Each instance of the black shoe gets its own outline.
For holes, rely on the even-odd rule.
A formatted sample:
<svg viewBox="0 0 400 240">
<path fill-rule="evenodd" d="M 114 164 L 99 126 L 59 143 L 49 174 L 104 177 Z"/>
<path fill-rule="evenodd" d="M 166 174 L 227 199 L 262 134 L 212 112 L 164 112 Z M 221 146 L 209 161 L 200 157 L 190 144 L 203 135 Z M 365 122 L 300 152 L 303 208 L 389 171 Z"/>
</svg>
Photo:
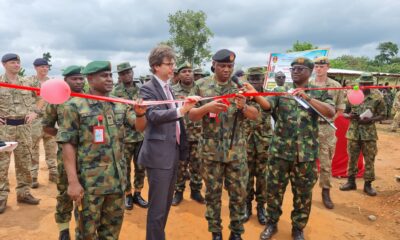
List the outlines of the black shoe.
<svg viewBox="0 0 400 240">
<path fill-rule="evenodd" d="M 34 189 L 38 188 L 39 186 L 38 179 L 36 178 L 32 178 L 31 188 Z"/>
<path fill-rule="evenodd" d="M 304 234 L 302 229 L 294 228 L 292 228 L 292 234 L 293 240 L 304 240 Z"/>
<path fill-rule="evenodd" d="M 322 198 L 324 206 L 328 209 L 333 209 L 334 207 L 334 205 L 330 197 L 330 189 L 322 189 Z"/>
<path fill-rule="evenodd" d="M 70 240 L 70 238 L 69 229 L 65 229 L 61 231 L 59 235 L 59 240 Z"/>
<path fill-rule="evenodd" d="M 213 232 L 212 235 L 212 240 L 222 240 L 223 238 L 222 237 L 222 233 L 220 232 Z"/>
<path fill-rule="evenodd" d="M 229 240 L 242 240 L 241 235 L 241 234 L 233 232 L 231 232 L 229 238 Z"/>
<path fill-rule="evenodd" d="M 247 202 L 246 205 L 246 210 L 245 215 L 244 222 L 247 222 L 250 218 L 250 217 L 252 214 L 252 204 L 251 202 Z"/>
<path fill-rule="evenodd" d="M 125 206 L 126 210 L 132 210 L 133 208 L 133 198 L 132 194 L 127 194 L 125 197 Z"/>
<path fill-rule="evenodd" d="M 24 203 L 32 205 L 38 205 L 40 201 L 40 199 L 36 198 L 31 195 L 31 193 L 25 193 L 24 196 L 17 196 L 17 202 L 20 203 Z"/>
<path fill-rule="evenodd" d="M 176 191 L 173 198 L 172 203 L 173 206 L 177 206 L 182 202 L 183 198 L 183 192 Z"/>
<path fill-rule="evenodd" d="M 364 184 L 364 191 L 367 195 L 372 196 L 376 196 L 377 194 L 376 190 L 371 186 L 371 181 L 366 181 Z"/>
<path fill-rule="evenodd" d="M 267 223 L 265 228 L 263 232 L 262 232 L 260 236 L 260 240 L 267 240 L 271 239 L 273 235 L 277 233 L 278 230 L 277 225 L 278 224 Z"/>
<path fill-rule="evenodd" d="M 261 225 L 265 225 L 266 223 L 266 214 L 265 209 L 263 204 L 257 204 L 257 216 L 258 220 Z"/>
<path fill-rule="evenodd" d="M 133 203 L 138 205 L 139 207 L 144 208 L 148 208 L 148 202 L 143 199 L 140 192 L 135 192 L 133 196 Z"/>
<path fill-rule="evenodd" d="M 355 180 L 355 176 L 353 175 L 354 176 L 349 176 L 348 178 L 348 182 L 340 187 L 341 192 L 342 191 L 346 191 L 355 190 L 357 189 Z"/>
<path fill-rule="evenodd" d="M 7 199 L 3 199 L 5 200 L 0 200 L 0 214 L 4 213 L 6 209 L 7 205 Z"/>
<path fill-rule="evenodd" d="M 205 202 L 205 200 L 203 196 L 202 196 L 200 191 L 194 190 L 196 191 L 191 191 L 191 197 L 190 195 L 191 199 L 192 199 L 196 201 L 201 204 L 204 204 Z"/>
</svg>

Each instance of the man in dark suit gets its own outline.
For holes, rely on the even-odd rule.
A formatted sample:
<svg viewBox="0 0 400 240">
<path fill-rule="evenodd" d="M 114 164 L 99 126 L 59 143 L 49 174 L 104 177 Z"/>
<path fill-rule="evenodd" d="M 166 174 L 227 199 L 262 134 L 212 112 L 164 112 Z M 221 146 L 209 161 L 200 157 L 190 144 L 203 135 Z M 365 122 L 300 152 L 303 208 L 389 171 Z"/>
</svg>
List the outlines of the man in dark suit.
<svg viewBox="0 0 400 240">
<path fill-rule="evenodd" d="M 170 207 L 172 202 L 174 187 L 176 180 L 178 163 L 179 159 L 187 159 L 186 154 L 188 154 L 188 145 L 182 118 L 196 103 L 201 97 L 188 97 L 183 106 L 179 106 L 173 103 L 149 106 L 147 109 L 146 115 L 148 122 L 141 151 L 139 155 L 138 162 L 145 167 L 148 175 L 149 189 L 149 207 L 147 219 L 146 236 L 147 240 L 165 240 L 165 228 Z M 173 75 L 175 63 L 175 55 L 173 51 L 169 46 L 159 45 L 151 51 L 149 58 L 149 64 L 153 73 L 151 80 L 144 84 L 140 90 L 140 95 L 143 100 L 173 100 L 174 98 L 169 86 L 168 81 Z"/>
</svg>

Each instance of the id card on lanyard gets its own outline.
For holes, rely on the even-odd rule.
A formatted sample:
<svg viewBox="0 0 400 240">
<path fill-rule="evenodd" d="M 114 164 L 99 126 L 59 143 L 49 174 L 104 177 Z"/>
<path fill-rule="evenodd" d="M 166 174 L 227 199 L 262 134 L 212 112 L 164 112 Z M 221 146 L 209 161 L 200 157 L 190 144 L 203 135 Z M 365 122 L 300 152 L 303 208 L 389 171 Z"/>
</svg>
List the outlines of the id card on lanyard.
<svg viewBox="0 0 400 240">
<path fill-rule="evenodd" d="M 98 126 L 94 126 L 93 129 L 93 142 L 94 144 L 98 144 L 105 143 L 105 128 L 102 124 L 101 126 L 103 120 L 103 116 L 101 115 L 99 115 L 98 118 Z"/>
</svg>

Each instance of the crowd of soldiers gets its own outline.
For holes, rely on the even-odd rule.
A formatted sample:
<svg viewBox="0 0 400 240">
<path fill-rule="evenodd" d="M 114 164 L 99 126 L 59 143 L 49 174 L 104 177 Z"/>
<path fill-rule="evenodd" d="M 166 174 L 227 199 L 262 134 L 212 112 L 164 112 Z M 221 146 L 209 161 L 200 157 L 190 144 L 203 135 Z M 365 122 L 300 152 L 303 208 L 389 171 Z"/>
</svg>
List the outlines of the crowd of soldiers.
<svg viewBox="0 0 400 240">
<path fill-rule="evenodd" d="M 239 71 L 233 74 L 236 55 L 231 51 L 224 49 L 215 53 L 212 59 L 212 76 L 186 62 L 176 67 L 170 84 L 176 99 L 184 99 L 189 96 L 209 97 L 236 94 L 238 101 L 227 99 L 200 101 L 184 118 L 189 144 L 189 158 L 180 160 L 172 205 L 177 206 L 182 202 L 186 181 L 190 181 L 190 197 L 200 204 L 206 204 L 205 216 L 213 239 L 222 239 L 221 198 L 223 188 L 229 192 L 229 203 L 231 239 L 240 239 L 244 231 L 244 224 L 251 216 L 255 199 L 258 222 L 265 227 L 259 239 L 270 239 L 278 230 L 277 224 L 282 213 L 282 202 L 287 185 L 290 181 L 293 194 L 292 235 L 294 239 L 304 239 L 303 230 L 308 222 L 312 200 L 312 190 L 318 178 L 316 159 L 321 161 L 320 181 L 323 202 L 327 209 L 334 209 L 334 204 L 330 196 L 331 180 L 331 163 L 335 149 L 335 130 L 330 124 L 337 116 L 342 115 L 350 120 L 350 127 L 347 133 L 349 159 L 348 182 L 339 189 L 344 191 L 356 189 L 357 164 L 359 153 L 363 153 L 366 165 L 364 191 L 368 196 L 375 196 L 376 192 L 370 183 L 375 180 L 374 162 L 377 151 L 377 135 L 375 122 L 383 120 L 390 112 L 383 96 L 389 95 L 389 90 L 383 94 L 376 90 L 363 90 L 366 99 L 358 106 L 347 104 L 344 91 L 320 91 L 303 89 L 318 87 L 341 87 L 338 82 L 328 77 L 329 60 L 325 57 L 315 59 L 297 58 L 291 63 L 291 76 L 294 82 L 285 84 L 285 74 L 281 72 L 275 74 L 276 87 L 271 92 L 290 92 L 297 89 L 292 95 L 258 96 L 246 99 L 241 93 L 267 92 L 263 85 L 266 71 L 264 67 L 250 67 L 245 74 Z M 58 192 L 55 219 L 59 227 L 59 239 L 64 240 L 70 239 L 69 225 L 75 201 L 75 216 L 77 220 L 76 239 L 117 239 L 121 228 L 124 210 L 133 210 L 134 204 L 147 209 L 148 203 L 141 195 L 146 175 L 145 168 L 137 163 L 146 125 L 146 107 L 139 105 L 131 106 L 115 103 L 78 98 L 71 98 L 68 102 L 58 105 L 48 104 L 33 92 L 0 88 L 0 141 L 18 141 L 19 145 L 14 151 L 17 184 L 16 189 L 18 203 L 39 204 L 40 200 L 31 195 L 30 188 L 38 188 L 39 152 L 39 143 L 43 140 L 49 174 L 49 181 L 57 183 Z M 89 86 L 85 93 L 135 100 L 139 99 L 139 89 L 134 80 L 134 67 L 128 62 L 117 64 L 118 84 L 114 86 L 112 78 L 111 65 L 109 61 L 92 61 L 84 67 L 74 65 L 66 67 L 62 74 L 73 92 L 82 93 L 86 82 Z M 37 75 L 30 77 L 19 77 L 20 59 L 17 54 L 6 54 L 1 58 L 5 72 L 0 78 L 0 82 L 34 87 L 38 87 L 48 79 L 49 63 L 41 57 L 33 62 Z M 6 210 L 9 189 L 8 176 L 11 153 L 0 152 L 0 214 Z M 392 130 L 396 130 L 400 120 L 400 96 L 398 91 L 393 102 L 394 118 Z M 375 84 L 372 74 L 364 73 L 358 80 L 359 86 L 369 86 Z M 131 168 L 132 160 L 134 165 L 133 186 L 131 180 Z M 206 196 L 201 195 L 204 181 Z M 309 79 L 314 70 L 316 79 Z M 371 112 L 370 116 L 363 116 L 367 111 Z"/>
</svg>

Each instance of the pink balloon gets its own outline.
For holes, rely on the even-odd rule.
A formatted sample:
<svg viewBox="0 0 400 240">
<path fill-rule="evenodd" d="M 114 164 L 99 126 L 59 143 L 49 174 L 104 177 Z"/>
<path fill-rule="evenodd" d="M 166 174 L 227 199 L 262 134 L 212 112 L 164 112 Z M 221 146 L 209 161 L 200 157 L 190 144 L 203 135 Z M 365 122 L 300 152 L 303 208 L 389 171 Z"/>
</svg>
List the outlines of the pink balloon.
<svg viewBox="0 0 400 240">
<path fill-rule="evenodd" d="M 69 86 L 64 80 L 58 79 L 52 79 L 44 82 L 41 86 L 40 92 L 40 96 L 47 102 L 51 104 L 61 104 L 65 102 L 69 99 L 71 91 L 70 87 Z"/>
<path fill-rule="evenodd" d="M 361 104 L 364 100 L 364 95 L 362 91 L 360 90 L 348 90 L 347 95 L 348 101 L 353 105 L 357 105 Z"/>
</svg>

